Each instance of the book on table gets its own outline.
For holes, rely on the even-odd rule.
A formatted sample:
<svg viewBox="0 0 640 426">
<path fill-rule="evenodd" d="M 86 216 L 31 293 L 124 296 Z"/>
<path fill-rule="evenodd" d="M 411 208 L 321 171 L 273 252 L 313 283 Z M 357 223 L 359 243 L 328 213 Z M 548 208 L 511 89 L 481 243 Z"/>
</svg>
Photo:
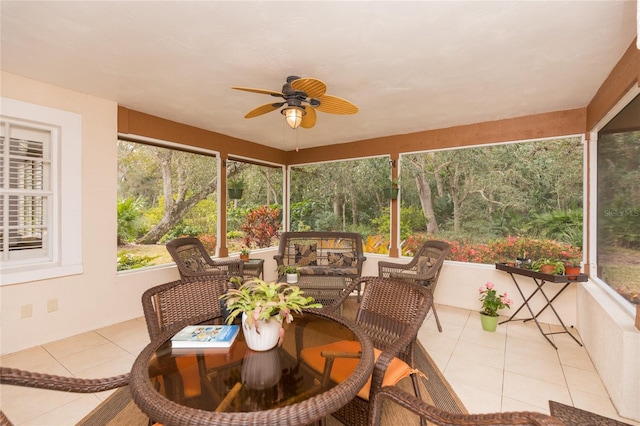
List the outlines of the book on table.
<svg viewBox="0 0 640 426">
<path fill-rule="evenodd" d="M 232 345 L 239 332 L 239 325 L 192 325 L 185 327 L 171 339 L 172 348 L 227 348 Z"/>
</svg>

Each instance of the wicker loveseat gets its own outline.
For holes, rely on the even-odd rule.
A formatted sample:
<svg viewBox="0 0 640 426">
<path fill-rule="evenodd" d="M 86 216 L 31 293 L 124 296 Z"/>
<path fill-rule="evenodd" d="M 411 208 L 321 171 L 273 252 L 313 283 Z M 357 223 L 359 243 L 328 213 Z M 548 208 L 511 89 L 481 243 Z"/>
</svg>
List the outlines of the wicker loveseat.
<svg viewBox="0 0 640 426">
<path fill-rule="evenodd" d="M 278 267 L 285 265 L 297 265 L 300 276 L 299 286 L 319 300 L 327 302 L 337 299 L 341 291 L 349 285 L 351 281 L 361 276 L 363 263 L 367 259 L 363 254 L 362 238 L 359 233 L 340 232 L 308 231 L 310 232 L 285 232 L 281 234 L 278 252 L 274 257 Z M 357 288 L 358 300 L 359 300 L 361 288 Z"/>
</svg>

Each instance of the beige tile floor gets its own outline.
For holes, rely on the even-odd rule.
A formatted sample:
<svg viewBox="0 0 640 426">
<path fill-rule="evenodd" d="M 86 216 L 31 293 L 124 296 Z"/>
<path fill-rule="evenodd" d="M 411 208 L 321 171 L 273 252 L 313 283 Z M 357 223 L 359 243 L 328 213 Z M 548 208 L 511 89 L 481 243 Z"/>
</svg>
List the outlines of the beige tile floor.
<svg viewBox="0 0 640 426">
<path fill-rule="evenodd" d="M 557 351 L 543 338 L 534 324 L 517 322 L 500 325 L 495 333 L 483 332 L 476 312 L 444 306 L 439 306 L 438 312 L 444 331 L 440 334 L 431 315 L 418 334 L 420 339 L 470 412 L 476 413 L 501 411 L 532 410 L 548 413 L 548 400 L 554 400 L 626 422 L 635 426 L 640 424 L 618 416 L 585 350 L 566 335 L 555 335 L 553 339 L 559 347 Z M 56 374 L 92 378 L 104 377 L 129 371 L 136 356 L 148 342 L 147 332 L 143 317 L 4 356 L 0 360 L 2 366 Z M 114 391 L 85 395 L 0 385 L 1 408 L 16 425 L 73 425 Z"/>
</svg>

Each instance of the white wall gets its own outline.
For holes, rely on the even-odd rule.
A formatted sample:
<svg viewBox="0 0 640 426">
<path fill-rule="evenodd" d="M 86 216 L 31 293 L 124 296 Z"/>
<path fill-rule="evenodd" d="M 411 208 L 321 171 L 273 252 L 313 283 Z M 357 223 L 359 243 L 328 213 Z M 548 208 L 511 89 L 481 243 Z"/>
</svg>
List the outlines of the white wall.
<svg viewBox="0 0 640 426">
<path fill-rule="evenodd" d="M 579 328 L 586 348 L 615 406 L 621 416 L 640 421 L 640 332 L 634 327 L 634 318 L 627 312 L 601 288 L 596 283 L 590 282 L 580 288 L 577 297 L 580 308 L 578 316 Z"/>
<path fill-rule="evenodd" d="M 143 274 L 126 274 L 119 278 L 115 269 L 116 246 L 117 106 L 115 102 L 60 88 L 7 73 L 1 73 L 1 96 L 72 112 L 82 115 L 82 220 L 83 274 L 21 284 L 0 286 L 1 349 L 2 355 L 63 338 L 142 315 L 140 297 L 145 288 L 177 278 L 176 268 L 166 268 Z M 32 316 L 21 320 L 21 308 L 25 305 L 32 305 Z M 47 303 L 51 300 L 57 300 L 58 310 L 48 314 Z"/>
</svg>

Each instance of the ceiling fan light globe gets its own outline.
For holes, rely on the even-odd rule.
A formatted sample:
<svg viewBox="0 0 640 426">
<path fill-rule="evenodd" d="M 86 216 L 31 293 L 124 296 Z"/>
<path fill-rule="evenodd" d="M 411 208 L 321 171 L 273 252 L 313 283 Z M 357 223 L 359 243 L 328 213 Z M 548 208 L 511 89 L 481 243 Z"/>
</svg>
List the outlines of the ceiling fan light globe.
<svg viewBox="0 0 640 426">
<path fill-rule="evenodd" d="M 299 127 L 302 121 L 302 118 L 305 113 L 303 109 L 296 107 L 288 107 L 290 108 L 285 108 L 280 112 L 285 116 L 285 120 L 289 126 L 293 129 L 295 129 Z"/>
</svg>

